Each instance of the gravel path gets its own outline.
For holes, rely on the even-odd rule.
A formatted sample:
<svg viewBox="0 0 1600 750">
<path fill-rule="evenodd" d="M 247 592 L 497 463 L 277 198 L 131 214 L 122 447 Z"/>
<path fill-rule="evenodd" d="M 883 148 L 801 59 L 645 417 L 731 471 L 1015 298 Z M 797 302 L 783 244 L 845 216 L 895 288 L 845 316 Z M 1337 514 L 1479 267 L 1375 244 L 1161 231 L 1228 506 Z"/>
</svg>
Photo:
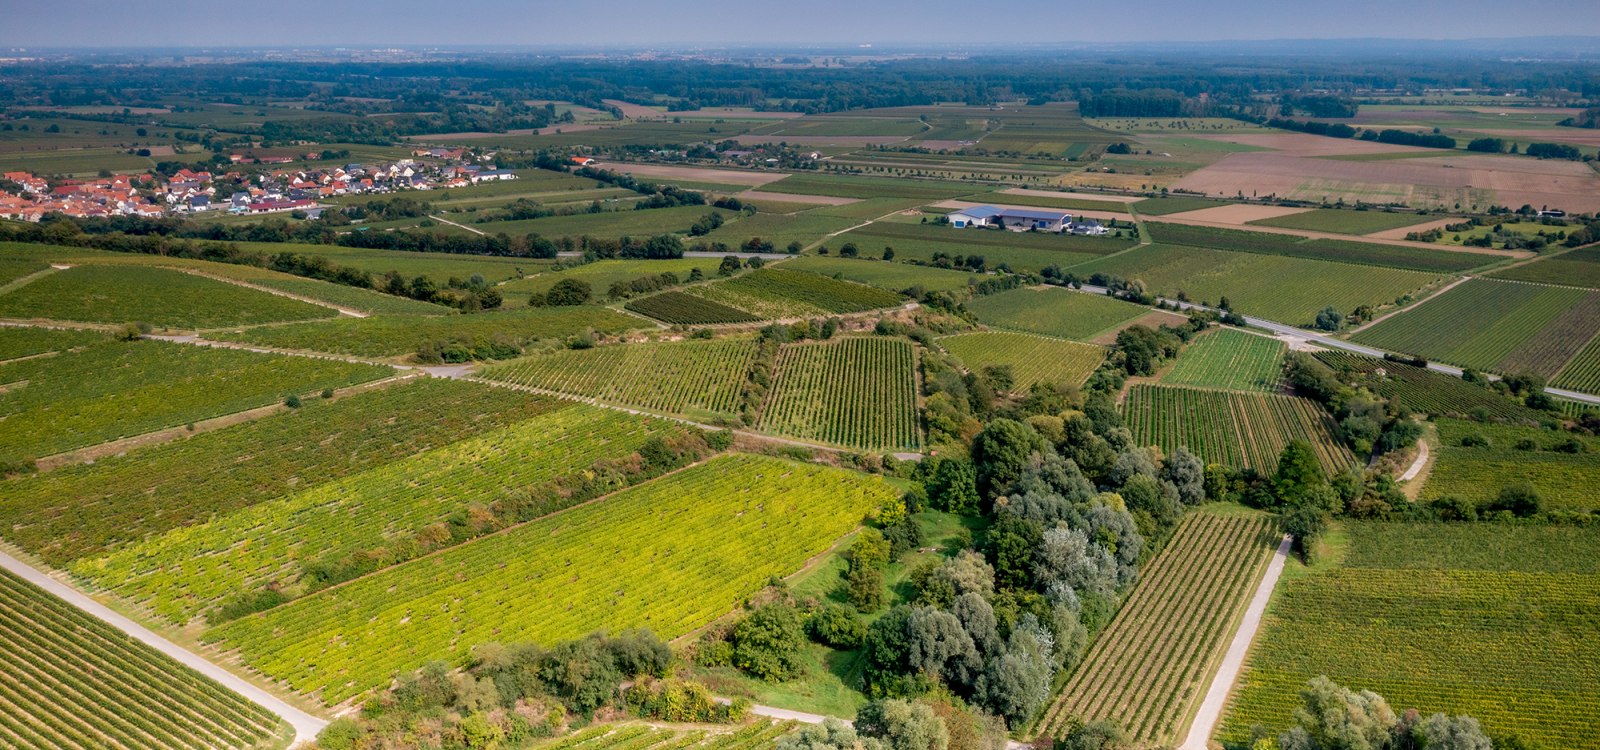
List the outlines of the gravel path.
<svg viewBox="0 0 1600 750">
<path fill-rule="evenodd" d="M 1416 457 L 1412 463 L 1399 478 L 1398 481 L 1402 483 L 1410 481 L 1416 478 L 1424 469 L 1430 456 L 1430 448 L 1427 440 L 1418 440 L 1418 452 Z"/>
<path fill-rule="evenodd" d="M 1217 727 L 1229 696 L 1242 668 L 1245 659 L 1259 626 L 1267 604 L 1283 569 L 1292 541 L 1286 534 L 1281 541 L 1255 594 L 1247 608 L 1233 639 L 1196 715 L 1180 750 L 1207 750 L 1207 742 Z"/>
</svg>

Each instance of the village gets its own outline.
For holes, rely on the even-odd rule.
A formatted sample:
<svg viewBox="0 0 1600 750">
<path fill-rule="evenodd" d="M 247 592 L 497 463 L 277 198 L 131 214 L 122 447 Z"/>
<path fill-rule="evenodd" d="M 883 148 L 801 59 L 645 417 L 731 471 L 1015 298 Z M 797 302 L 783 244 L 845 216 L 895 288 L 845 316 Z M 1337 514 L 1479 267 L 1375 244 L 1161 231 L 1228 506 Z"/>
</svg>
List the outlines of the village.
<svg viewBox="0 0 1600 750">
<path fill-rule="evenodd" d="M 230 154 L 229 161 L 243 168 L 218 174 L 184 167 L 171 174 L 116 175 L 75 179 L 48 179 L 23 170 L 0 174 L 0 218 L 37 222 L 54 213 L 76 218 L 124 216 L 155 218 L 177 215 L 245 215 L 287 213 L 315 220 L 327 206 L 318 202 L 338 196 L 463 187 L 484 182 L 516 179 L 515 172 L 473 162 L 472 154 L 464 149 L 416 148 L 409 158 L 381 164 L 349 164 L 326 168 L 310 167 L 259 169 L 295 162 L 292 158 Z M 318 154 L 306 154 L 305 161 L 317 160 Z"/>
</svg>

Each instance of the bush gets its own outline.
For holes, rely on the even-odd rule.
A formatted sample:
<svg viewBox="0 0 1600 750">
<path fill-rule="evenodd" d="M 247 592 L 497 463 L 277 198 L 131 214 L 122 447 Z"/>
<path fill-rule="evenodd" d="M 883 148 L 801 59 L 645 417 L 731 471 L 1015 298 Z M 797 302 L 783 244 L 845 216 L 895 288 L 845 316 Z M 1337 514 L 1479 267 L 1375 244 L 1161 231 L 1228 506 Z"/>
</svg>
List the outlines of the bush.
<svg viewBox="0 0 1600 750">
<path fill-rule="evenodd" d="M 809 616 L 806 625 L 807 634 L 815 641 L 834 648 L 843 649 L 853 649 L 860 646 L 865 636 L 866 628 L 857 618 L 857 610 L 847 605 L 830 603 L 823 606 Z"/>
<path fill-rule="evenodd" d="M 1486 437 L 1479 433 L 1471 433 L 1461 438 L 1460 443 L 1461 447 L 1490 447 L 1490 442 Z"/>
<path fill-rule="evenodd" d="M 296 409 L 301 408 L 302 404 L 300 397 L 296 394 L 291 394 L 284 400 L 284 404 L 289 408 Z"/>
<path fill-rule="evenodd" d="M 800 670 L 799 653 L 804 641 L 800 620 L 794 608 L 784 603 L 771 603 L 756 609 L 736 626 L 733 633 L 733 665 L 756 677 L 772 682 L 777 682 L 794 676 Z"/>
<path fill-rule="evenodd" d="M 584 304 L 592 298 L 592 288 L 588 282 L 578 279 L 563 279 L 555 284 L 544 296 L 544 303 L 551 306 L 574 306 Z"/>
<path fill-rule="evenodd" d="M 1482 509 L 1485 514 L 1493 512 L 1506 511 L 1517 517 L 1530 517 L 1538 514 L 1542 507 L 1542 498 L 1534 487 L 1528 483 L 1520 483 L 1504 487 L 1496 499 L 1490 502 Z"/>
</svg>

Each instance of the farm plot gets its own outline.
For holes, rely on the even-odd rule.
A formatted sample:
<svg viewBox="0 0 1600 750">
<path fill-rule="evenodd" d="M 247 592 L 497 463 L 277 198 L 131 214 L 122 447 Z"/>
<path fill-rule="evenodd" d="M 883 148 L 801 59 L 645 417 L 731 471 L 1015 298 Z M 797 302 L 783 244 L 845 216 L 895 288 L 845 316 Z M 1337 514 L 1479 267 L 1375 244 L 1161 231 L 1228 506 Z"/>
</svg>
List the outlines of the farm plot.
<svg viewBox="0 0 1600 750">
<path fill-rule="evenodd" d="M 1428 216 L 1407 212 L 1370 211 L 1333 209 L 1315 209 L 1310 211 L 1284 216 L 1254 220 L 1247 224 L 1345 234 L 1362 235 L 1416 225 L 1431 220 Z"/>
<path fill-rule="evenodd" d="M 1542 257 L 1532 262 L 1487 274 L 1495 278 L 1557 285 L 1578 286 L 1593 289 L 1600 289 L 1600 247 L 1590 247 L 1547 257 Z"/>
<path fill-rule="evenodd" d="M 1344 557 L 1284 579 L 1274 596 L 1218 736 L 1225 743 L 1244 742 L 1258 723 L 1274 734 L 1288 727 L 1299 702 L 1297 691 L 1311 678 L 1323 674 L 1348 687 L 1379 692 L 1395 707 L 1475 716 L 1492 736 L 1515 734 L 1530 746 L 1579 748 L 1600 734 L 1600 641 L 1594 638 L 1594 612 L 1600 609 L 1600 529 L 1541 525 L 1350 523 Z"/>
<path fill-rule="evenodd" d="M 1310 239 L 1288 234 L 1166 223 L 1148 222 L 1146 226 L 1152 237 L 1162 243 L 1335 262 L 1444 273 L 1464 271 L 1502 258 L 1497 256 L 1446 250 L 1436 250 L 1398 245 L 1331 239 Z"/>
<path fill-rule="evenodd" d="M 1548 507 L 1582 511 L 1600 509 L 1600 452 L 1600 439 L 1516 425 L 1492 425 L 1456 420 L 1438 420 L 1439 442 L 1435 467 L 1422 491 L 1423 499 L 1454 497 L 1476 502 L 1493 501 L 1504 487 L 1521 483 L 1532 485 Z M 1486 445 L 1464 445 L 1463 441 L 1470 436 L 1476 441 L 1480 437 Z"/>
<path fill-rule="evenodd" d="M 1179 739 L 1182 724 L 1207 685 L 1232 632 L 1232 624 L 1259 583 L 1277 541 L 1266 516 L 1223 516 L 1201 510 L 1185 517 L 1168 545 L 1141 576 L 1141 581 L 1066 684 L 1038 727 L 1041 735 L 1063 736 L 1071 719 L 1086 721 L 1116 719 L 1128 732 L 1135 747 L 1172 747 Z"/>
<path fill-rule="evenodd" d="M 1014 391 L 1025 392 L 1038 382 L 1081 386 L 1106 357 L 1106 350 L 1099 346 L 1043 336 L 1004 332 L 977 332 L 940 338 L 939 344 L 962 362 L 973 373 L 994 366 L 1010 367 L 1014 381 Z"/>
<path fill-rule="evenodd" d="M 1297 397 L 1257 393 L 1238 393 L 1159 385 L 1135 385 L 1128 393 L 1123 415 L 1139 445 L 1156 445 L 1168 453 L 1183 446 L 1208 463 L 1218 463 L 1238 468 L 1251 468 L 1266 473 L 1275 471 L 1279 454 L 1291 440 L 1302 440 L 1311 445 L 1325 471 L 1331 474 L 1355 465 L 1355 458 L 1335 435 L 1335 427 L 1330 416 L 1311 401 Z"/>
<path fill-rule="evenodd" d="M 974 189 L 970 183 L 911 179 L 897 179 L 824 174 L 797 174 L 762 187 L 765 192 L 831 196 L 862 199 L 886 197 L 896 197 L 933 201 L 953 198 L 971 193 Z"/>
<path fill-rule="evenodd" d="M 628 310 L 676 325 L 705 325 L 742 323 L 760 321 L 759 317 L 728 305 L 679 291 L 669 291 L 647 297 L 629 301 L 624 307 Z"/>
<path fill-rule="evenodd" d="M 1147 308 L 1099 295 L 1086 294 L 1050 287 L 1034 287 L 1017 289 L 973 299 L 967 305 L 983 323 L 995 326 L 1072 339 L 1086 340 L 1105 330 L 1119 326 L 1148 312 Z"/>
<path fill-rule="evenodd" d="M 693 270 L 698 269 L 708 277 L 717 271 L 717 260 L 705 258 L 685 258 L 665 260 L 602 260 L 503 283 L 496 288 L 506 297 L 508 304 L 523 304 L 531 294 L 544 294 L 560 280 L 575 279 L 590 284 L 595 298 L 604 299 L 614 283 L 625 283 L 646 277 L 657 277 L 664 273 L 671 273 L 680 281 L 687 281 Z"/>
<path fill-rule="evenodd" d="M 2 535 L 52 565 L 63 566 L 78 558 L 105 553 L 120 546 L 289 494 L 527 419 L 553 408 L 558 403 L 505 389 L 427 377 L 393 384 L 383 389 L 328 401 L 307 398 L 303 406 L 242 424 L 84 464 L 11 479 L 0 512 Z"/>
<path fill-rule="evenodd" d="M 844 259 L 819 256 L 806 256 L 783 262 L 783 269 L 804 271 L 825 276 L 840 278 L 885 289 L 897 291 L 918 287 L 932 291 L 951 291 L 964 289 L 981 278 L 967 272 L 892 262 Z"/>
<path fill-rule="evenodd" d="M 49 264 L 41 260 L 26 258 L 0 258 L 0 290 L 11 283 L 35 273 L 50 269 Z"/>
<path fill-rule="evenodd" d="M 0 317 L 49 319 L 116 324 L 139 320 L 156 326 L 193 329 L 337 317 L 336 310 L 171 270 L 136 266 L 78 266 L 54 273 L 0 296 Z"/>
<path fill-rule="evenodd" d="M 797 241 L 804 247 L 829 235 L 859 224 L 864 220 L 823 214 L 814 210 L 795 214 L 760 213 L 724 223 L 721 227 L 706 235 L 705 240 L 725 243 L 730 246 L 738 247 L 752 238 L 758 238 L 772 243 L 777 248 L 782 249 Z M 879 211 L 874 217 L 889 211 Z"/>
<path fill-rule="evenodd" d="M 490 234 L 505 233 L 512 236 L 538 234 L 545 237 L 586 236 L 615 239 L 625 236 L 643 237 L 667 233 L 686 233 L 695 222 L 708 214 L 727 214 L 707 206 L 701 205 L 635 210 L 631 209 L 548 217 L 524 220 L 487 222 L 472 226 Z"/>
<path fill-rule="evenodd" d="M 567 350 L 541 354 L 492 366 L 481 373 L 484 378 L 630 405 L 661 412 L 683 414 L 697 418 L 736 418 L 742 405 L 742 396 L 758 346 L 752 338 L 708 341 L 665 342 L 608 346 L 585 350 Z"/>
<path fill-rule="evenodd" d="M 18 327 L 0 327 L 0 361 L 22 358 L 50 352 L 55 352 L 107 341 L 108 337 L 103 333 L 96 331 Z"/>
<path fill-rule="evenodd" d="M 1287 347 L 1282 341 L 1225 328 L 1197 338 L 1183 351 L 1172 368 L 1162 379 L 1163 383 L 1246 391 L 1278 392 L 1281 388 L 1283 364 Z"/>
<path fill-rule="evenodd" d="M 1481 370 L 1502 370 L 1508 366 L 1550 377 L 1578 353 L 1600 327 L 1600 299 L 1590 299 L 1599 294 L 1576 289 L 1473 278 L 1434 299 L 1359 332 L 1353 338 L 1361 343 Z"/>
<path fill-rule="evenodd" d="M 1600 336 L 1596 336 L 1566 364 L 1552 381 L 1552 385 L 1588 393 L 1600 393 Z"/>
<path fill-rule="evenodd" d="M 0 700 L 7 708 L 0 712 L 0 745 L 17 748 L 192 747 L 247 749 L 273 745 L 290 732 L 277 716 L 144 644 L 56 598 L 7 571 L 0 571 L 0 672 L 7 676 L 0 684 Z"/>
<path fill-rule="evenodd" d="M 1342 380 L 1364 386 L 1386 399 L 1396 399 L 1403 409 L 1435 416 L 1480 417 L 1488 419 L 1534 423 L 1545 416 L 1483 386 L 1466 382 L 1461 378 L 1401 363 L 1367 357 L 1339 350 L 1316 351 L 1315 357 L 1339 373 Z"/>
<path fill-rule="evenodd" d="M 408 560 L 435 549 L 566 507 L 587 498 L 567 485 L 582 481 L 583 472 L 616 473 L 605 461 L 623 462 L 650 438 L 676 439 L 684 430 L 674 425 L 609 410 L 573 405 L 470 439 L 461 441 L 132 545 L 101 558 L 80 560 L 71 567 L 75 574 L 145 604 L 159 616 L 180 624 L 249 594 L 275 592 L 285 600 L 359 574 Z M 622 486 L 621 477 L 600 478 L 600 485 Z"/>
<path fill-rule="evenodd" d="M 937 263 L 936 256 L 947 258 L 980 258 L 987 269 L 1003 264 L 1016 271 L 1039 271 L 1050 266 L 1069 267 L 1133 246 L 1131 241 L 1122 239 L 1081 237 L 1065 238 L 1047 248 L 1036 248 L 1024 240 L 1011 244 L 991 243 L 990 232 L 883 222 L 878 222 L 850 231 L 829 241 L 841 244 L 854 242 L 864 255 L 877 256 L 886 247 L 892 248 L 897 258 L 932 265 Z M 1012 238 L 1027 238 L 1025 233 L 994 232 L 993 235 L 1008 235 Z"/>
<path fill-rule="evenodd" d="M 239 651 L 245 663 L 302 691 L 317 691 L 331 704 L 388 683 L 392 675 L 437 659 L 462 662 L 470 645 L 493 640 L 549 643 L 601 630 L 647 627 L 663 638 L 676 638 L 724 614 L 775 576 L 788 575 L 856 525 L 872 507 L 899 492 L 879 479 L 832 468 L 749 455 L 719 458 L 579 508 L 533 522 L 213 630 L 207 638 Z"/>
<path fill-rule="evenodd" d="M 861 449 L 915 451 L 921 447 L 922 433 L 918 415 L 915 351 L 909 343 L 898 339 L 851 337 L 828 342 L 785 345 L 778 354 L 774 381 L 759 423 L 761 430 Z"/>
<path fill-rule="evenodd" d="M 449 315 L 457 312 L 451 308 L 367 289 L 302 277 L 251 266 L 191 261 L 185 265 L 215 276 L 221 276 L 342 307 L 373 314 L 404 314 Z"/>
<path fill-rule="evenodd" d="M 536 308 L 450 316 L 423 316 L 397 315 L 356 318 L 208 333 L 211 338 L 289 349 L 317 351 L 359 356 L 384 357 L 409 355 L 428 345 L 441 342 L 471 345 L 502 342 L 514 347 L 521 347 L 542 339 L 558 339 L 591 329 L 603 333 L 613 333 L 650 326 L 648 322 L 606 308 L 587 306 Z"/>
<path fill-rule="evenodd" d="M 338 265 L 349 266 L 380 276 L 393 271 L 409 279 L 420 275 L 432 279 L 437 286 L 443 286 L 451 276 L 466 280 L 478 274 L 491 283 L 519 277 L 542 270 L 552 262 L 547 260 L 528 258 L 403 251 L 347 247 L 339 245 L 321 245 L 286 243 L 244 243 L 238 243 L 241 249 L 257 251 L 270 255 L 285 252 L 325 258 Z"/>
<path fill-rule="evenodd" d="M 301 395 L 392 375 L 391 368 L 342 362 L 265 355 L 248 352 L 146 341 L 107 342 L 53 356 L 0 364 L 0 382 L 9 385 L 0 396 L 0 455 L 8 459 L 31 459 L 271 404 L 291 394 Z"/>
<path fill-rule="evenodd" d="M 873 287 L 805 272 L 770 268 L 763 268 L 740 276 L 706 285 L 687 288 L 685 293 L 744 310 L 768 319 L 775 319 L 849 313 L 898 306 L 903 300 L 898 294 Z"/>
<path fill-rule="evenodd" d="M 1073 267 L 1074 272 L 1084 276 L 1098 272 L 1145 282 L 1151 291 L 1173 298 L 1183 292 L 1189 299 L 1215 303 L 1225 296 L 1240 313 L 1296 325 L 1310 325 L 1319 311 L 1330 305 L 1346 313 L 1362 305 L 1383 306 L 1438 282 L 1441 277 L 1423 272 L 1250 253 L 1239 253 L 1206 248 L 1157 244 Z"/>
</svg>

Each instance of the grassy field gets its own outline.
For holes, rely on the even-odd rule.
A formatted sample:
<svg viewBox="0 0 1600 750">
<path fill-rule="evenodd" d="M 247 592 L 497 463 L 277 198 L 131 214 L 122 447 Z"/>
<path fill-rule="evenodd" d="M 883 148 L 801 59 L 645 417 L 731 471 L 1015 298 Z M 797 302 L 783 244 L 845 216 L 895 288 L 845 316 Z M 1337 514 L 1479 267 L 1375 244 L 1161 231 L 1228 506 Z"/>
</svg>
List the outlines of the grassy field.
<svg viewBox="0 0 1600 750">
<path fill-rule="evenodd" d="M 765 431 L 867 450 L 915 451 L 921 447 L 922 435 L 917 401 L 916 356 L 913 346 L 901 339 L 851 337 L 824 342 L 785 345 L 780 351 L 770 392 L 762 410 L 759 427 Z"/>
<path fill-rule="evenodd" d="M 1100 346 L 1044 336 L 995 331 L 961 334 L 939 338 L 939 345 L 955 356 L 972 372 L 979 372 L 988 367 L 999 366 L 1009 367 L 1014 379 L 1014 391 L 1025 392 L 1034 384 L 1041 382 L 1081 386 L 1106 357 L 1106 350 Z"/>
<path fill-rule="evenodd" d="M 1472 279 L 1409 311 L 1396 315 L 1356 334 L 1354 340 L 1393 351 L 1414 354 L 1465 367 L 1506 372 L 1531 372 L 1549 377 L 1571 360 L 1600 328 L 1600 293 L 1569 288 L 1479 279 Z"/>
<path fill-rule="evenodd" d="M 462 663 L 469 645 L 492 640 L 550 643 L 602 629 L 648 627 L 663 638 L 678 637 L 724 614 L 776 575 L 787 575 L 855 526 L 869 509 L 899 493 L 881 480 L 833 468 L 740 454 L 717 459 L 593 503 L 494 535 L 217 629 L 207 638 L 239 651 L 244 662 L 303 691 L 315 691 L 332 703 L 388 683 L 393 674 L 439 659 Z"/>
<path fill-rule="evenodd" d="M 372 314 L 400 314 L 451 315 L 457 312 L 452 308 L 371 290 L 292 275 L 250 266 L 191 261 L 183 265 L 213 276 L 219 276 L 319 301 L 328 304 Z"/>
<path fill-rule="evenodd" d="M 1600 439 L 1521 426 L 1484 424 L 1458 420 L 1438 420 L 1439 444 L 1435 466 L 1422 492 L 1423 498 L 1455 497 L 1477 502 L 1494 500 L 1503 487 L 1525 482 L 1532 485 L 1540 494 L 1548 507 L 1586 511 L 1600 508 L 1600 452 Z M 1468 436 L 1484 438 L 1488 445 L 1464 446 L 1461 441 Z M 1567 452 L 1575 446 L 1578 452 Z"/>
<path fill-rule="evenodd" d="M 690 341 L 608 346 L 585 350 L 557 351 L 493 365 L 480 374 L 486 378 L 702 419 L 735 419 L 741 411 L 743 391 L 758 348 L 755 341 L 746 337 L 707 341 Z"/>
<path fill-rule="evenodd" d="M 1279 392 L 1283 381 L 1283 363 L 1287 348 L 1282 341 L 1224 328 L 1199 337 L 1183 351 L 1172 368 L 1162 378 L 1162 383 L 1245 391 Z"/>
<path fill-rule="evenodd" d="M 651 437 L 667 438 L 684 430 L 673 423 L 642 418 L 616 411 L 569 404 L 521 422 L 420 453 L 268 502 L 258 504 L 128 546 L 103 557 L 80 559 L 71 566 L 75 574 L 141 604 L 178 625 L 241 596 L 272 590 L 289 599 L 351 576 L 329 571 L 368 573 L 504 527 L 507 523 L 545 515 L 588 498 L 570 491 L 563 481 L 606 468 L 601 462 L 623 462 Z"/>
<path fill-rule="evenodd" d="M 510 390 L 432 378 L 416 379 L 331 401 L 308 398 L 300 409 L 283 411 L 257 420 L 85 464 L 65 466 L 50 472 L 19 477 L 8 482 L 6 503 L 0 505 L 2 536 L 52 565 L 63 566 L 79 558 L 102 554 L 124 545 L 328 482 L 539 415 L 558 403 Z"/>
<path fill-rule="evenodd" d="M 805 246 L 821 240 L 828 235 L 861 223 L 865 220 L 824 214 L 813 210 L 794 214 L 757 214 L 726 223 L 706 236 L 706 240 L 725 243 L 731 247 L 738 247 L 754 237 L 770 242 L 781 251 L 791 243 L 798 242 Z"/>
<path fill-rule="evenodd" d="M 797 174 L 761 187 L 762 191 L 806 195 L 820 195 L 863 199 L 885 197 L 907 198 L 934 201 L 954 198 L 972 193 L 974 188 L 970 183 L 912 179 L 897 179 L 835 174 Z"/>
<path fill-rule="evenodd" d="M 1325 471 L 1332 473 L 1354 466 L 1357 460 L 1336 436 L 1336 427 L 1331 417 L 1312 401 L 1296 397 L 1257 393 L 1238 393 L 1159 385 L 1137 385 L 1129 390 L 1123 416 L 1139 445 L 1157 445 L 1167 452 L 1183 446 L 1208 463 L 1218 463 L 1238 468 L 1252 468 L 1265 473 L 1274 471 L 1283 448 L 1292 440 L 1303 440 L 1311 445 Z"/>
<path fill-rule="evenodd" d="M 878 288 L 811 273 L 780 268 L 762 268 L 737 277 L 687 289 L 686 293 L 742 310 L 766 319 L 817 316 L 857 312 L 899 306 L 903 300 L 898 294 Z"/>
<path fill-rule="evenodd" d="M 1357 235 L 1362 235 L 1424 223 L 1440 217 L 1405 212 L 1365 211 L 1334 209 L 1316 209 L 1306 212 L 1271 218 L 1254 220 L 1246 223 L 1253 225 Z"/>
<path fill-rule="evenodd" d="M 951 258 L 977 256 L 983 259 L 988 269 L 1004 264 L 1013 270 L 1037 272 L 1049 266 L 1070 267 L 1134 246 L 1131 240 L 1118 239 L 956 230 L 946 226 L 877 222 L 841 235 L 829 241 L 830 247 L 836 248 L 849 241 L 857 244 L 863 255 L 878 257 L 886 246 L 892 248 L 897 260 L 912 260 L 931 265 L 937 253 Z"/>
<path fill-rule="evenodd" d="M 17 748 L 111 747 L 197 747 L 246 749 L 275 746 L 291 733 L 275 715 L 139 641 L 73 607 L 7 571 L 0 571 L 0 671 L 6 675 L 0 694 L 7 708 L 0 715 L 0 743 Z"/>
<path fill-rule="evenodd" d="M 406 356 L 433 342 L 502 340 L 518 346 L 526 346 L 536 341 L 568 337 L 589 330 L 611 333 L 649 326 L 647 321 L 595 306 L 537 308 L 454 316 L 389 316 L 358 318 L 210 333 L 212 338 L 283 348 L 375 357 Z"/>
<path fill-rule="evenodd" d="M 727 218 L 727 212 L 706 206 L 680 206 L 667 208 L 612 211 L 512 221 L 499 221 L 470 225 L 489 234 L 503 233 L 513 236 L 536 234 L 549 238 L 586 236 L 615 239 L 625 236 L 643 238 L 659 234 L 686 233 L 697 220 L 709 214 L 720 214 Z"/>
<path fill-rule="evenodd" d="M 976 298 L 967 305 L 981 321 L 988 325 L 1071 339 L 1087 340 L 1096 334 L 1132 320 L 1146 313 L 1146 308 L 1098 295 L 1085 294 L 1051 287 L 1017 289 Z"/>
<path fill-rule="evenodd" d="M 1220 206 L 1229 205 L 1228 201 L 1217 199 L 1189 196 L 1162 196 L 1164 197 L 1148 198 L 1133 204 L 1133 208 L 1140 214 L 1152 216 L 1166 215 Z"/>
<path fill-rule="evenodd" d="M 1449 273 L 1463 271 L 1500 260 L 1497 256 L 1365 242 L 1321 238 L 1309 239 L 1287 234 L 1167 223 L 1147 222 L 1145 226 L 1153 239 L 1164 244 L 1181 245 L 1354 264 L 1379 266 L 1429 272 Z"/>
<path fill-rule="evenodd" d="M 0 457 L 36 458 L 270 404 L 293 394 L 308 394 L 329 388 L 377 379 L 393 373 L 390 368 L 323 360 L 272 356 L 240 351 L 147 341 L 103 343 L 49 357 L 0 364 L 0 382 L 9 384 L 0 397 Z"/>
<path fill-rule="evenodd" d="M 33 274 L 49 269 L 50 265 L 42 260 L 30 258 L 6 258 L 0 258 L 0 289 L 4 289 L 18 280 Z"/>
<path fill-rule="evenodd" d="M 97 331 L 16 327 L 0 327 L 0 361 L 15 359 L 51 352 L 55 352 L 107 341 L 108 335 Z"/>
<path fill-rule="evenodd" d="M 1486 274 L 1493 278 L 1600 289 L 1600 247 L 1590 247 L 1540 258 L 1532 262 Z"/>
<path fill-rule="evenodd" d="M 1127 730 L 1134 747 L 1170 747 L 1181 741 L 1188 717 L 1203 694 L 1233 631 L 1234 621 L 1258 585 L 1278 539 L 1265 515 L 1217 515 L 1203 509 L 1188 513 L 1165 548 L 1141 574 L 1141 580 L 1108 627 L 1099 636 L 1037 728 L 1041 735 L 1064 736 L 1071 719 L 1086 721 L 1113 719 Z"/>
<path fill-rule="evenodd" d="M 1288 571 L 1278 588 L 1218 736 L 1225 742 L 1244 742 L 1254 724 L 1276 731 L 1286 728 L 1299 701 L 1297 691 L 1311 678 L 1323 674 L 1348 687 L 1378 691 L 1396 708 L 1475 716 L 1490 735 L 1516 734 L 1534 747 L 1580 747 L 1600 733 L 1600 679 L 1591 666 L 1600 661 L 1600 640 L 1594 639 L 1594 613 L 1600 606 L 1600 529 L 1490 524 L 1407 524 L 1349 523 L 1347 548 L 1334 551 L 1314 568 Z"/>
<path fill-rule="evenodd" d="M 1437 416 L 1451 416 L 1535 423 L 1544 417 L 1541 413 L 1526 407 L 1486 387 L 1467 382 L 1458 377 L 1400 363 L 1372 358 L 1338 350 L 1316 352 L 1317 358 L 1340 373 L 1341 379 L 1358 383 L 1384 398 L 1397 400 L 1401 407 L 1413 412 Z"/>
<path fill-rule="evenodd" d="M 1226 296 L 1236 311 L 1294 325 L 1310 325 L 1318 312 L 1329 305 L 1347 313 L 1362 305 L 1386 305 L 1436 282 L 1440 277 L 1420 272 L 1251 253 L 1237 253 L 1205 248 L 1157 244 L 1074 267 L 1073 271 L 1083 276 L 1098 272 L 1144 281 L 1150 290 L 1172 298 L 1183 292 L 1191 300 L 1216 303 Z"/>
<path fill-rule="evenodd" d="M 931 291 L 949 291 L 963 289 L 984 277 L 961 271 L 933 268 L 902 263 L 815 256 L 806 256 L 783 262 L 782 269 L 799 270 L 897 291 L 918 287 Z"/>
<path fill-rule="evenodd" d="M 326 258 L 339 265 L 351 266 L 379 276 L 394 271 L 410 279 L 416 276 L 427 276 L 442 286 L 451 276 L 464 280 L 476 275 L 483 276 L 490 284 L 545 270 L 553 261 L 540 259 L 439 253 L 410 252 L 346 247 L 337 245 L 320 245 L 285 243 L 236 243 L 243 249 L 269 253 L 288 252 Z"/>
<path fill-rule="evenodd" d="M 172 270 L 142 267 L 78 266 L 43 277 L 0 297 L 0 317 L 33 318 L 116 324 L 139 320 L 160 327 L 190 329 L 331 318 L 339 314 L 331 309 Z"/>
</svg>

